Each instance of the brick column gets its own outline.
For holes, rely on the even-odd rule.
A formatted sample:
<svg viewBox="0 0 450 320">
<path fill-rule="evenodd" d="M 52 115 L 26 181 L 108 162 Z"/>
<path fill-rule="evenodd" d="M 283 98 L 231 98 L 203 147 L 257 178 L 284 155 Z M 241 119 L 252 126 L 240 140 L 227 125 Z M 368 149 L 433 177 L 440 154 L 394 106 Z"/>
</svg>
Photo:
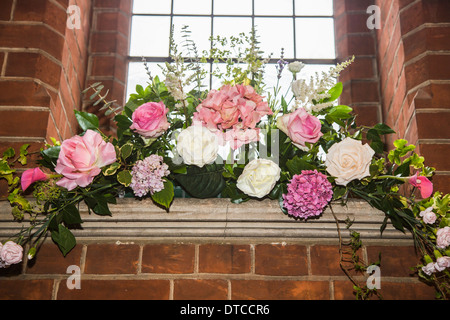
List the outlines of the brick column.
<svg viewBox="0 0 450 320">
<path fill-rule="evenodd" d="M 96 0 L 93 9 L 93 16 L 89 49 L 89 62 L 87 79 L 88 85 L 98 82 L 102 82 L 105 87 L 103 93 L 109 90 L 107 101 L 116 101 L 116 105 L 123 106 L 126 101 L 126 89 L 128 65 L 127 59 L 131 25 L 131 20 L 132 0 Z M 101 129 L 108 133 L 113 133 L 114 129 L 108 117 L 101 116 L 102 112 L 98 112 L 98 107 L 92 107 L 86 104 L 85 109 L 90 112 L 95 113 L 99 115 Z"/>
<path fill-rule="evenodd" d="M 390 137 L 389 142 L 399 138 L 403 138 L 418 146 L 419 153 L 425 157 L 428 165 L 435 167 L 437 171 L 433 179 L 435 189 L 446 193 L 450 192 L 450 133 L 448 129 L 450 121 L 450 28 L 450 2 L 445 0 L 377 0 L 376 4 L 381 8 L 381 29 L 377 31 L 378 45 L 378 57 L 384 122 L 393 128 L 398 133 Z"/>
<path fill-rule="evenodd" d="M 379 92 L 379 83 L 376 51 L 377 47 L 375 31 L 367 28 L 367 22 L 369 15 L 366 11 L 369 6 L 374 4 L 374 0 L 334 0 L 335 32 L 337 59 L 341 62 L 349 59 L 354 55 L 356 60 L 346 69 L 342 72 L 339 80 L 343 83 L 344 89 L 340 99 L 340 103 L 348 105 L 353 108 L 354 112 L 357 116 L 357 123 L 361 125 L 373 125 L 381 122 L 381 104 Z"/>
<path fill-rule="evenodd" d="M 1 0 L 0 6 L 0 154 L 11 145 L 17 149 L 24 143 L 31 143 L 30 151 L 36 151 L 53 137 L 59 140 L 63 140 L 78 133 L 78 126 L 72 111 L 81 107 L 81 91 L 85 85 L 87 57 L 87 47 L 91 17 L 91 0 Z M 67 27 L 68 14 L 67 9 L 69 5 L 77 5 L 80 9 L 80 29 Z M 7 182 L 0 180 L 0 194 L 4 193 Z"/>
</svg>

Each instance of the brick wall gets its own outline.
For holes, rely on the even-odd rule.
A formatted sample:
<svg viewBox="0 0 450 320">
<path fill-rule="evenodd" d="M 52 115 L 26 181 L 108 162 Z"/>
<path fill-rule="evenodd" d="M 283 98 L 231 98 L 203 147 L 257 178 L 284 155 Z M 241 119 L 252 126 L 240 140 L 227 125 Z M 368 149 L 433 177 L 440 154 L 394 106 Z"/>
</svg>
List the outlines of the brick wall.
<svg viewBox="0 0 450 320">
<path fill-rule="evenodd" d="M 92 27 L 90 31 L 89 58 L 89 63 L 87 77 L 87 86 L 100 81 L 105 86 L 103 93 L 109 90 L 107 101 L 116 101 L 115 105 L 119 106 L 123 106 L 126 101 L 126 89 L 128 65 L 127 57 L 129 49 L 129 37 L 131 25 L 131 20 L 132 0 L 98 0 L 94 2 L 93 12 Z M 96 107 L 92 107 L 88 104 L 84 107 L 88 111 L 99 115 L 100 120 L 100 128 L 106 133 L 114 133 L 114 128 L 109 120 L 111 118 L 102 116 L 103 111 L 98 111 Z"/>
<path fill-rule="evenodd" d="M 396 135 L 389 138 L 390 143 L 397 138 L 404 138 L 418 146 L 418 150 L 425 158 L 430 166 L 436 167 L 437 172 L 433 180 L 436 189 L 446 193 L 450 192 L 449 158 L 450 146 L 450 132 L 447 127 L 450 120 L 450 104 L 449 100 L 450 78 L 450 2 L 445 0 L 379 0 L 375 2 L 381 8 L 382 28 L 377 31 L 378 45 L 378 56 L 383 118 L 386 123 L 397 131 Z"/>
<path fill-rule="evenodd" d="M 195 300 L 199 299 L 238 300 L 256 299 L 261 300 L 295 299 L 306 300 L 353 300 L 352 285 L 340 269 L 338 246 L 332 244 L 264 243 L 146 243 L 132 242 L 120 243 L 80 243 L 65 259 L 54 244 L 44 244 L 35 260 L 17 265 L 10 269 L 0 269 L 0 297 L 4 299 L 143 299 L 174 300 Z M 417 264 L 418 259 L 412 246 L 398 246 L 372 245 L 363 248 L 359 255 L 369 261 L 377 261 L 381 252 L 381 294 L 386 300 L 407 299 L 434 299 L 434 289 L 419 282 L 415 276 L 411 276 L 411 267 Z M 67 278 L 73 274 L 66 269 L 71 265 L 79 266 L 81 272 L 80 289 L 68 289 Z M 364 285 L 367 276 L 354 273 L 355 279 Z"/>
<path fill-rule="evenodd" d="M 61 141 L 78 133 L 78 127 L 73 110 L 81 108 L 81 93 L 85 84 L 87 60 L 87 48 L 90 25 L 90 0 L 1 0 L 0 5 L 0 123 L 0 153 L 12 145 L 18 151 L 21 145 L 30 143 L 29 152 L 36 152 L 52 137 Z M 80 29 L 67 29 L 67 9 L 68 5 L 77 5 L 81 8 Z M 2 178 L 0 182 L 0 195 L 5 195 L 6 183 Z M 35 166 L 31 161 L 29 166 Z"/>
</svg>

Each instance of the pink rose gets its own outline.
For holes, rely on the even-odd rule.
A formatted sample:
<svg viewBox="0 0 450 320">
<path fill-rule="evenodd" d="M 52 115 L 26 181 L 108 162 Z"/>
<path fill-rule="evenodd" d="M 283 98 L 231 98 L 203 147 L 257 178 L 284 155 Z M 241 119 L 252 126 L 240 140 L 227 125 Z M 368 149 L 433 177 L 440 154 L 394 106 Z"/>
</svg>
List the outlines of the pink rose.
<svg viewBox="0 0 450 320">
<path fill-rule="evenodd" d="M 21 178 L 21 186 L 23 191 L 24 191 L 32 184 L 37 181 L 44 181 L 48 179 L 48 175 L 43 172 L 40 168 L 36 168 L 32 169 L 29 169 L 23 172 Z"/>
<path fill-rule="evenodd" d="M 2 246 L 0 246 L 0 259 L 3 263 L 3 265 L 8 266 L 14 264 L 20 263 L 22 261 L 23 253 L 23 247 L 18 244 L 12 241 L 8 241 Z"/>
<path fill-rule="evenodd" d="M 88 129 L 83 136 L 75 136 L 62 142 L 60 154 L 55 169 L 55 171 L 64 176 L 56 185 L 72 190 L 78 186 L 85 187 L 92 183 L 93 179 L 101 172 L 101 168 L 116 161 L 116 154 L 114 146 L 110 143 L 104 141 L 99 133 Z"/>
<path fill-rule="evenodd" d="M 166 115 L 169 110 L 165 106 L 163 102 L 151 102 L 143 104 L 139 107 L 133 112 L 132 117 L 133 122 L 129 129 L 135 130 L 139 134 L 146 138 L 156 138 L 162 135 L 169 127 Z"/>
<path fill-rule="evenodd" d="M 428 224 L 432 224 L 435 223 L 436 219 L 437 219 L 436 214 L 432 211 L 433 209 L 434 208 L 430 207 L 425 210 L 420 212 L 420 214 L 419 214 L 423 219 L 424 222 Z"/>
<path fill-rule="evenodd" d="M 316 142 L 321 138 L 323 134 L 321 131 L 321 123 L 319 119 L 311 115 L 305 110 L 303 108 L 299 108 L 292 113 L 281 116 L 278 120 L 277 124 L 278 128 L 287 134 L 292 141 L 294 145 L 302 149 L 306 147 L 305 143 L 310 143 L 312 144 Z"/>
<path fill-rule="evenodd" d="M 445 249 L 450 243 L 450 227 L 446 226 L 446 227 L 439 229 L 436 234 L 437 236 L 436 243 L 438 248 L 443 249 Z"/>
<path fill-rule="evenodd" d="M 425 199 L 431 196 L 433 192 L 433 185 L 431 181 L 427 178 L 424 176 L 418 176 L 418 172 L 416 172 L 416 174 L 410 178 L 408 179 L 409 183 L 420 190 L 421 195 L 423 199 Z"/>
<path fill-rule="evenodd" d="M 437 272 L 436 271 L 435 267 L 435 263 L 431 262 L 427 264 L 428 265 L 422 267 L 422 270 L 425 274 L 430 275 L 433 273 Z"/>
</svg>

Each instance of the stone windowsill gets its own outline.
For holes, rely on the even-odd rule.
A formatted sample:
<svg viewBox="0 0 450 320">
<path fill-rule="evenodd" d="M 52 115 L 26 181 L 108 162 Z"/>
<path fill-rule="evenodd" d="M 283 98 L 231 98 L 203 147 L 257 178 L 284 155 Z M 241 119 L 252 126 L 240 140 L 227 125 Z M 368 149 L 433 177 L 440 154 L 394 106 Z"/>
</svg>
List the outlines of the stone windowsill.
<svg viewBox="0 0 450 320">
<path fill-rule="evenodd" d="M 79 208 L 83 220 L 82 229 L 72 230 L 78 240 L 95 241 L 113 240 L 118 241 L 132 240 L 155 241 L 219 241 L 238 240 L 248 242 L 270 241 L 275 242 L 300 242 L 309 241 L 314 243 L 328 241 L 336 242 L 338 238 L 335 220 L 328 207 L 319 219 L 297 220 L 282 213 L 277 201 L 267 200 L 259 201 L 253 200 L 240 204 L 233 204 L 227 199 L 180 199 L 176 198 L 168 212 L 156 206 L 149 200 L 119 199 L 117 204 L 110 206 L 112 216 L 100 216 L 88 213 L 85 205 Z M 347 217 L 355 221 L 351 228 L 360 233 L 363 242 L 390 242 L 395 243 L 412 241 L 410 234 L 397 231 L 389 223 L 382 235 L 379 230 L 385 216 L 384 213 L 373 208 L 363 201 L 354 200 L 348 202 L 347 206 L 333 204 L 333 209 L 340 222 L 341 234 L 344 239 L 349 235 L 343 222 Z M 12 220 L 9 202 L 0 201 L 0 239 L 11 237 L 20 230 L 21 224 Z M 25 227 L 29 224 L 25 221 Z"/>
</svg>

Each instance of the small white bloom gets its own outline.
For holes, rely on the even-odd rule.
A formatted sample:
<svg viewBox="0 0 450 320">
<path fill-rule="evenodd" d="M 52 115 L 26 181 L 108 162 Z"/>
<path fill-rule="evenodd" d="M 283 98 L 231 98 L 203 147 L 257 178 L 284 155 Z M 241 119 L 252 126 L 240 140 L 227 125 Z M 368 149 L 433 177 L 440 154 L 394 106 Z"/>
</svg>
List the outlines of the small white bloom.
<svg viewBox="0 0 450 320">
<path fill-rule="evenodd" d="M 302 62 L 296 61 L 288 64 L 288 70 L 293 73 L 295 74 L 300 72 L 303 68 L 305 66 Z"/>
<path fill-rule="evenodd" d="M 426 265 L 427 266 L 422 267 L 423 272 L 428 275 L 430 275 L 435 272 L 436 272 L 435 265 L 435 263 L 431 262 Z"/>
<path fill-rule="evenodd" d="M 267 159 L 254 159 L 247 164 L 237 181 L 237 187 L 246 194 L 253 197 L 261 198 L 267 195 L 274 187 L 276 183 L 280 178 L 281 168 L 274 162 Z"/>
<path fill-rule="evenodd" d="M 181 131 L 177 139 L 177 150 L 179 154 L 183 159 L 183 162 L 188 165 L 195 165 L 202 168 L 205 165 L 213 163 L 217 158 L 219 146 L 217 136 L 206 128 L 200 125 L 193 125 Z"/>
<path fill-rule="evenodd" d="M 442 256 L 444 257 L 439 257 L 436 262 L 435 265 L 436 270 L 440 272 L 450 267 L 450 257 L 446 256 Z"/>
</svg>

